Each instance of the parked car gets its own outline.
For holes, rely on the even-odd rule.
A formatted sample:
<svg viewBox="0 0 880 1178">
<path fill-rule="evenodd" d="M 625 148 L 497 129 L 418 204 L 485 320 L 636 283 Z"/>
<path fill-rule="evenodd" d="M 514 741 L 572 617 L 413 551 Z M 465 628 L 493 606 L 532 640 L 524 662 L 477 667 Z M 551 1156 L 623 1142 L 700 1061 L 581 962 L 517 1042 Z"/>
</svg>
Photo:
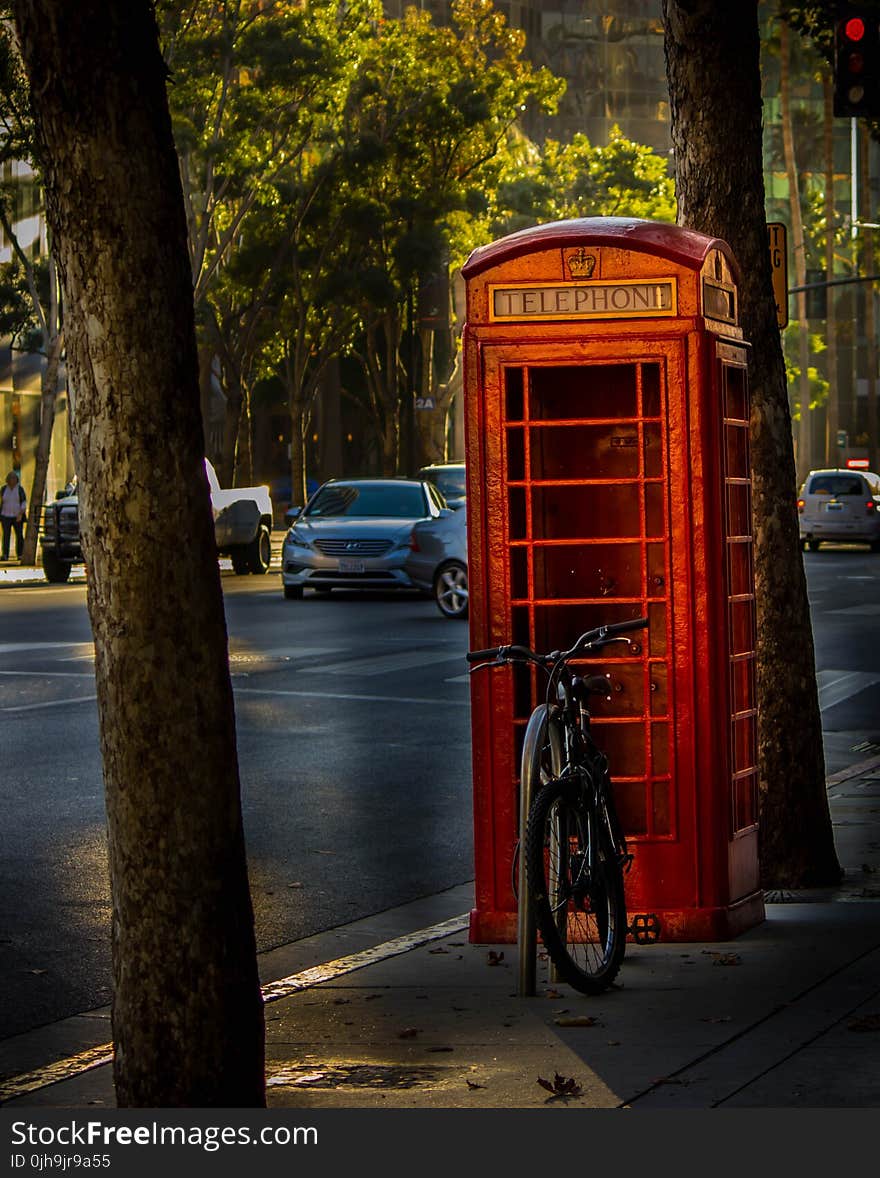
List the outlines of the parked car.
<svg viewBox="0 0 880 1178">
<path fill-rule="evenodd" d="M 880 476 L 870 471 L 836 469 L 811 471 L 800 490 L 798 502 L 800 540 L 803 546 L 815 552 L 822 542 L 856 542 L 870 544 L 872 552 L 880 552 Z"/>
<path fill-rule="evenodd" d="M 449 507 L 456 510 L 464 505 L 466 500 L 466 470 L 464 462 L 433 464 L 421 468 L 416 477 L 432 482 L 440 491 Z"/>
<path fill-rule="evenodd" d="M 301 598 L 306 587 L 326 592 L 334 588 L 413 588 L 413 583 L 404 569 L 412 528 L 419 520 L 434 520 L 451 513 L 438 489 L 428 481 L 396 479 L 344 479 L 325 482 L 296 516 L 284 540 L 282 558 L 282 579 L 285 598 Z"/>
<path fill-rule="evenodd" d="M 430 592 L 441 613 L 448 618 L 463 619 L 468 616 L 468 581 L 466 531 L 466 511 L 461 509 L 434 519 L 417 523 L 412 530 L 410 541 L 410 553 L 404 568 L 413 584 Z"/>
</svg>

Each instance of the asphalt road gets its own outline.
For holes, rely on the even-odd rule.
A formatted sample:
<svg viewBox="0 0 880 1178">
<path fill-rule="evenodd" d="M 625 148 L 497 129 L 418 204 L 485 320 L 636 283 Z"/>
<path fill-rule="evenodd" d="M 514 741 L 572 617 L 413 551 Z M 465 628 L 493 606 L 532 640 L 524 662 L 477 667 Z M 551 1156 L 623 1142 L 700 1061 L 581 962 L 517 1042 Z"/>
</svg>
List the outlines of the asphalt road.
<svg viewBox="0 0 880 1178">
<path fill-rule="evenodd" d="M 285 602 L 277 574 L 263 578 L 224 576 L 248 860 L 260 951 L 447 888 L 473 878 L 469 712 L 465 661 L 467 625 L 443 619 L 431 601 L 414 596 L 338 594 Z M 0 1037 L 103 1004 L 109 997 L 109 909 L 103 800 L 90 636 L 83 587 L 38 585 L 0 590 L 0 790 L 4 817 L 0 839 Z"/>
<path fill-rule="evenodd" d="M 245 827 L 259 947 L 261 951 L 472 879 L 469 713 L 465 673 L 466 625 L 444 620 L 429 601 L 413 597 L 347 594 L 285 602 L 276 574 L 262 578 L 223 576 L 235 694 Z M 35 585 L 0 590 L 0 973 L 0 1038 L 103 1004 L 109 999 L 108 894 L 104 818 L 90 634 L 82 586 Z M 812 608 L 828 773 L 880 752 L 880 557 L 858 549 L 823 549 L 804 556 Z"/>
</svg>

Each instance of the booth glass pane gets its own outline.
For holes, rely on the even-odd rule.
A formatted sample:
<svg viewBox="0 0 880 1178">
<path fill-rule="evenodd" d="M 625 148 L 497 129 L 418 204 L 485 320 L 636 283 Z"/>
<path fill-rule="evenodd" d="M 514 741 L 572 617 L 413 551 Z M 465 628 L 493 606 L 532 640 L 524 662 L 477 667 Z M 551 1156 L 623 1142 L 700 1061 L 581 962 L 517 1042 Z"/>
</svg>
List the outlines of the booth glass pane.
<svg viewBox="0 0 880 1178">
<path fill-rule="evenodd" d="M 666 640 L 666 604 L 653 603 L 648 606 L 649 628 L 649 652 L 651 657 L 661 658 L 665 656 L 667 647 Z"/>
<path fill-rule="evenodd" d="M 641 597 L 641 548 L 636 542 L 617 545 L 593 544 L 569 544 L 557 546 L 534 545 L 534 586 L 536 598 L 574 598 Z"/>
<path fill-rule="evenodd" d="M 667 667 L 665 663 L 653 662 L 649 668 L 650 709 L 652 716 L 661 717 L 668 715 Z"/>
<path fill-rule="evenodd" d="M 646 418 L 661 417 L 661 393 L 660 366 L 656 364 L 643 364 L 641 368 L 642 388 L 642 416 Z"/>
<path fill-rule="evenodd" d="M 532 539 L 620 538 L 639 537 L 641 533 L 639 488 L 637 484 L 579 485 L 562 487 L 538 486 L 533 488 L 533 506 Z"/>
<path fill-rule="evenodd" d="M 665 597 L 666 585 L 665 552 L 665 545 L 660 543 L 654 543 L 646 545 L 647 569 L 647 596 L 652 597 Z"/>
<path fill-rule="evenodd" d="M 754 590 L 752 570 L 752 544 L 750 538 L 729 540 L 727 545 L 728 559 L 729 596 L 735 597 L 752 594 Z"/>
<path fill-rule="evenodd" d="M 659 423 L 648 423 L 643 426 L 644 434 L 644 477 L 649 478 L 662 478 L 663 472 L 662 431 Z"/>
<path fill-rule="evenodd" d="M 754 650 L 755 640 L 753 616 L 753 602 L 749 600 L 734 601 L 729 604 L 730 624 L 730 651 L 731 655 L 751 654 Z"/>
<path fill-rule="evenodd" d="M 669 724 L 654 723 L 652 727 L 651 770 L 654 776 L 667 776 L 670 772 L 669 739 Z"/>
<path fill-rule="evenodd" d="M 609 364 L 611 365 L 547 366 L 529 368 L 529 417 L 532 421 L 543 420 L 633 418 L 637 416 L 636 369 L 635 364 Z"/>
<path fill-rule="evenodd" d="M 522 546 L 510 548 L 511 595 L 513 599 L 523 600 L 529 598 L 528 577 L 528 550 Z"/>
<path fill-rule="evenodd" d="M 736 780 L 734 784 L 734 826 L 737 831 L 754 824 L 757 820 L 757 774 L 749 774 Z"/>
<path fill-rule="evenodd" d="M 645 730 L 642 722 L 631 722 L 604 723 L 597 721 L 593 727 L 593 734 L 597 744 L 608 757 L 611 769 L 612 780 L 616 783 L 619 778 L 644 778 L 646 769 Z M 643 780 L 638 786 L 643 795 L 645 787 Z"/>
<path fill-rule="evenodd" d="M 723 365 L 725 395 L 724 400 L 724 416 L 729 419 L 747 422 L 749 417 L 746 378 L 746 369 L 730 365 Z"/>
<path fill-rule="evenodd" d="M 731 665 L 732 709 L 733 713 L 739 713 L 755 708 L 755 687 L 754 683 L 755 675 L 754 660 L 749 657 L 732 660 Z"/>
<path fill-rule="evenodd" d="M 665 485 L 658 483 L 650 483 L 645 485 L 645 534 L 650 537 L 656 537 L 665 535 Z"/>
<path fill-rule="evenodd" d="M 655 780 L 652 784 L 652 833 L 657 836 L 664 836 L 672 833 L 672 827 L 670 801 L 670 782 Z"/>
<path fill-rule="evenodd" d="M 616 809 L 625 837 L 647 834 L 647 810 L 645 788 L 643 782 L 613 781 L 613 795 Z"/>
<path fill-rule="evenodd" d="M 755 735 L 755 724 L 752 715 L 747 717 L 734 721 L 734 774 L 755 768 L 757 759 Z"/>
<path fill-rule="evenodd" d="M 746 425 L 728 425 L 724 429 L 726 448 L 726 478 L 750 478 L 749 457 L 749 446 L 748 429 Z"/>
<path fill-rule="evenodd" d="M 526 539 L 527 529 L 526 494 L 525 488 L 513 487 L 508 490 L 509 512 L 509 541 L 522 540 Z"/>
<path fill-rule="evenodd" d="M 639 663 L 599 664 L 590 667 L 590 673 L 602 675 L 608 678 L 609 688 L 609 697 L 595 695 L 590 697 L 590 712 L 596 719 L 616 717 L 627 718 L 642 716 L 645 710 L 645 675 L 643 664 Z M 626 653 L 625 647 L 620 646 L 621 653 Z"/>
<path fill-rule="evenodd" d="M 752 524 L 750 498 L 750 489 L 748 483 L 733 483 L 728 485 L 726 489 L 727 493 L 728 513 L 727 528 L 728 536 L 752 536 Z"/>
<path fill-rule="evenodd" d="M 524 481 L 526 476 L 524 434 L 522 428 L 514 428 L 507 429 L 507 482 L 519 482 Z"/>
<path fill-rule="evenodd" d="M 508 421 L 523 421 L 524 399 L 524 376 L 522 368 L 508 368 L 504 370 L 505 392 L 505 416 Z"/>
<path fill-rule="evenodd" d="M 639 475 L 639 448 L 638 427 L 635 422 L 617 425 L 566 425 L 555 427 L 534 427 L 530 431 L 531 478 L 551 480 L 636 479 Z"/>
<path fill-rule="evenodd" d="M 512 644 L 531 646 L 531 640 L 528 607 L 514 607 L 511 611 L 511 629 L 510 640 Z"/>
<path fill-rule="evenodd" d="M 531 645 L 540 652 L 569 648 L 583 632 L 602 625 L 631 620 L 641 616 L 641 603 L 616 603 L 605 600 L 591 603 L 555 605 L 536 605 L 534 609 L 534 643 L 527 638 L 514 638 L 513 641 Z M 632 636 L 637 642 L 640 636 L 636 633 Z M 623 652 L 624 646 L 618 648 Z"/>
</svg>

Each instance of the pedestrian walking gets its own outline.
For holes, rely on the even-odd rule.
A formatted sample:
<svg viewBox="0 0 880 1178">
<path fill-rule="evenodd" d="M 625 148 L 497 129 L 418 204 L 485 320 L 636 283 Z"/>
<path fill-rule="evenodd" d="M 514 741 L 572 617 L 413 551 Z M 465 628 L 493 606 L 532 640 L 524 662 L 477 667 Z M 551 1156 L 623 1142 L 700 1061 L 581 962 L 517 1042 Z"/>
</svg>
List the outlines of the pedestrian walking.
<svg viewBox="0 0 880 1178">
<path fill-rule="evenodd" d="M 6 477 L 0 501 L 0 525 L 2 525 L 2 561 L 9 561 L 11 535 L 14 529 L 16 539 L 16 559 L 21 557 L 24 541 L 23 535 L 27 501 L 25 492 L 16 473 L 12 470 Z"/>
</svg>

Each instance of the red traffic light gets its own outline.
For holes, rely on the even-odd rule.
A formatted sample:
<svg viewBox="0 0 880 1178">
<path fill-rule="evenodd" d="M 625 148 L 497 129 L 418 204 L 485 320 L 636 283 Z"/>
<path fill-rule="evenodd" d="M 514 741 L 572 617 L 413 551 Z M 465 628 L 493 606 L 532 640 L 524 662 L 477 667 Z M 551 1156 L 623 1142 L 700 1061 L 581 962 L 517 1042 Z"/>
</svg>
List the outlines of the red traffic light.
<svg viewBox="0 0 880 1178">
<path fill-rule="evenodd" d="M 846 20 L 843 25 L 843 31 L 844 35 L 849 41 L 858 42 L 864 38 L 865 34 L 865 23 L 860 17 L 853 17 Z"/>
</svg>

